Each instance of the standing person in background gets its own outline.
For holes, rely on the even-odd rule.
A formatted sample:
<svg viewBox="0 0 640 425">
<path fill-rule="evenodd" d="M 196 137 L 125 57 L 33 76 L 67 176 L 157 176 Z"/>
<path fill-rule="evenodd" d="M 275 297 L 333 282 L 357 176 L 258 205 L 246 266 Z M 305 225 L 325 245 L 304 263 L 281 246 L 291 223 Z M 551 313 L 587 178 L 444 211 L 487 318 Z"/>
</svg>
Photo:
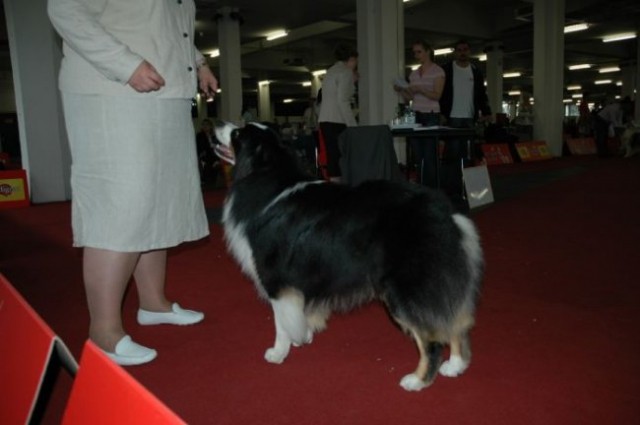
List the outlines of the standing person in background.
<svg viewBox="0 0 640 425">
<path fill-rule="evenodd" d="M 318 119 L 326 149 L 327 159 L 327 168 L 330 180 L 336 182 L 340 181 L 341 172 L 339 167 L 340 153 L 338 143 L 338 137 L 347 126 L 357 126 L 356 120 L 351 107 L 351 101 L 355 92 L 355 82 L 358 53 L 354 48 L 348 45 L 340 44 L 335 51 L 335 57 L 337 61 L 326 73 L 322 84 L 322 105 Z"/>
<path fill-rule="evenodd" d="M 444 65 L 445 81 L 443 92 L 440 100 L 441 112 L 446 117 L 448 126 L 456 128 L 474 128 L 477 119 L 486 120 L 491 114 L 482 73 L 475 64 L 471 63 L 470 58 L 471 51 L 468 42 L 461 40 L 455 43 L 454 60 Z M 446 143 L 442 167 L 442 182 L 443 188 L 458 209 L 463 212 L 467 212 L 469 208 L 463 194 L 462 171 L 462 161 L 467 155 L 467 139 L 452 139 Z"/>
<path fill-rule="evenodd" d="M 426 126 L 439 124 L 440 105 L 439 100 L 442 94 L 445 81 L 445 74 L 442 68 L 434 62 L 434 53 L 432 47 L 424 41 L 417 41 L 412 44 L 412 52 L 421 65 L 410 73 L 408 88 L 394 85 L 394 89 L 399 93 L 406 102 L 412 101 L 412 107 L 416 115 L 416 123 Z M 420 172 L 420 182 L 431 187 L 437 187 L 438 178 L 434 164 L 438 160 L 436 146 L 438 139 L 424 139 L 412 138 L 410 140 L 414 161 L 418 164 Z"/>
<path fill-rule="evenodd" d="M 632 117 L 633 107 L 633 103 L 628 96 L 621 100 L 608 104 L 595 114 L 595 139 L 598 156 L 602 158 L 611 156 L 607 143 L 610 134 L 615 134 L 615 127 L 621 128 Z"/>
<path fill-rule="evenodd" d="M 121 315 L 122 302 L 130 279 L 134 278 L 139 298 L 138 323 L 142 325 L 166 324 L 187 325 L 202 321 L 203 313 L 184 309 L 165 297 L 167 249 L 183 242 L 200 239 L 208 235 L 209 230 L 201 193 L 191 112 L 191 100 L 196 94 L 199 80 L 201 90 L 211 98 L 217 89 L 217 81 L 202 55 L 193 44 L 195 11 L 194 1 L 48 0 L 48 15 L 63 40 L 63 55 L 59 81 L 73 164 L 71 174 L 73 244 L 83 248 L 83 277 L 90 317 L 89 338 L 115 362 L 122 365 L 144 364 L 157 356 L 156 350 L 137 344 L 124 330 Z"/>
</svg>

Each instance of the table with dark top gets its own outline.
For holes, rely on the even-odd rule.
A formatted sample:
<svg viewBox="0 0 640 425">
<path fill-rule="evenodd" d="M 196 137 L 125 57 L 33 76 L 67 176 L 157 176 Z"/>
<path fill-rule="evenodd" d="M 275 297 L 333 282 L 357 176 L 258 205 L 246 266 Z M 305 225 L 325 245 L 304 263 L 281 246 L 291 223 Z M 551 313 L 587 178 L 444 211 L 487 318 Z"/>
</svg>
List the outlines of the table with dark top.
<svg viewBox="0 0 640 425">
<path fill-rule="evenodd" d="M 474 140 L 477 139 L 477 133 L 475 128 L 456 128 L 437 126 L 426 128 L 397 128 L 391 127 L 391 132 L 394 137 L 400 137 L 430 140 L 443 140 L 446 146 L 447 140 L 466 138 L 468 142 L 467 145 L 467 158 L 471 153 L 471 146 Z M 433 164 L 424 164 L 435 168 L 437 179 L 437 187 L 440 187 L 440 163 L 439 158 L 438 143 L 434 144 L 436 152 L 433 157 L 437 159 Z M 407 139 L 406 148 L 406 160 L 407 178 L 409 173 L 410 144 Z M 420 183 L 422 183 L 422 173 L 420 173 Z"/>
</svg>

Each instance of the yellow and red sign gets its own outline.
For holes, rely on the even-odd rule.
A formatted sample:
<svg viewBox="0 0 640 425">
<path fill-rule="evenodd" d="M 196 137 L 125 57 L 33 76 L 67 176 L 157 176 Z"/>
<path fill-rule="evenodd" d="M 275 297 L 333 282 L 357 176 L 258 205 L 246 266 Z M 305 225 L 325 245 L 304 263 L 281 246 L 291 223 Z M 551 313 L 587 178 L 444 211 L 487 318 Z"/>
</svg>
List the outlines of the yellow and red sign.
<svg viewBox="0 0 640 425">
<path fill-rule="evenodd" d="M 29 206 L 29 194 L 25 170 L 10 170 L 8 171 L 0 171 L 0 209 L 18 207 Z"/>
<path fill-rule="evenodd" d="M 526 162 L 542 160 L 547 160 L 552 158 L 545 141 L 529 141 L 525 142 L 520 142 L 515 144 L 518 154 L 522 162 Z"/>
</svg>

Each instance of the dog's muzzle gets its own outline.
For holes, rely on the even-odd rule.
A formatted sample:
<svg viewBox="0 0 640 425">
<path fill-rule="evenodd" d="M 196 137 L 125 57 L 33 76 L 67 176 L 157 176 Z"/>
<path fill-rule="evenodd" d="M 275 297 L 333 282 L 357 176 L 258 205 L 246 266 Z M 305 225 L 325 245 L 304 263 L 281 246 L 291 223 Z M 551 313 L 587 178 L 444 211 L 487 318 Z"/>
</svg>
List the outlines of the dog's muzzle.
<svg viewBox="0 0 640 425">
<path fill-rule="evenodd" d="M 232 146 L 231 140 L 233 131 L 238 128 L 234 124 L 222 121 L 216 121 L 215 133 L 217 140 L 221 143 L 214 145 L 214 151 L 217 156 L 224 161 L 232 165 L 235 165 L 235 155 Z"/>
</svg>

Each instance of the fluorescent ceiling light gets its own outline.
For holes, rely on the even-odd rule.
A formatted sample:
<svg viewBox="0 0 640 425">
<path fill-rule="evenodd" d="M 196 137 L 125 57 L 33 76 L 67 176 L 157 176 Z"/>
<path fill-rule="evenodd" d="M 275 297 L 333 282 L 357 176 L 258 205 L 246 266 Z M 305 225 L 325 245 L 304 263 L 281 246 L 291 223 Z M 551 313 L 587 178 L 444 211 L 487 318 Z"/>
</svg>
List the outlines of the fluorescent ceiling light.
<svg viewBox="0 0 640 425">
<path fill-rule="evenodd" d="M 288 35 L 288 31 L 284 30 L 280 30 L 267 34 L 266 37 L 267 41 L 270 41 L 287 36 Z"/>
<path fill-rule="evenodd" d="M 435 49 L 434 51 L 434 55 L 443 55 L 452 53 L 455 50 L 452 48 L 444 48 L 440 49 Z"/>
<path fill-rule="evenodd" d="M 259 81 L 258 84 L 259 86 L 268 85 L 270 84 L 270 81 L 268 80 L 261 80 L 263 81 Z"/>
<path fill-rule="evenodd" d="M 521 92 L 520 90 L 512 90 L 514 91 L 510 91 L 509 90 L 508 95 L 513 96 L 518 96 L 522 93 Z"/>
<path fill-rule="evenodd" d="M 481 61 L 482 62 L 487 60 L 487 56 L 486 54 L 482 54 L 477 57 L 479 61 Z"/>
<path fill-rule="evenodd" d="M 602 40 L 604 42 L 611 42 L 625 40 L 629 39 L 636 38 L 636 33 L 634 32 L 627 32 L 629 33 L 624 33 L 608 35 L 603 37 Z"/>
<path fill-rule="evenodd" d="M 571 86 L 567 86 L 567 90 L 580 90 L 582 89 L 581 85 L 569 85 Z"/>
<path fill-rule="evenodd" d="M 609 84 L 613 81 L 611 80 L 598 80 L 594 82 L 594 84 L 599 85 Z"/>
<path fill-rule="evenodd" d="M 591 65 L 589 64 L 579 64 L 575 65 L 572 65 L 567 68 L 570 70 L 578 70 L 591 68 Z"/>
<path fill-rule="evenodd" d="M 609 67 L 601 68 L 599 71 L 599 73 L 605 73 L 616 72 L 620 71 L 620 68 L 617 66 L 612 66 L 614 67 Z"/>
<path fill-rule="evenodd" d="M 571 103 L 574 101 L 571 99 L 563 99 L 563 102 L 566 103 Z"/>
<path fill-rule="evenodd" d="M 505 73 L 503 74 L 503 78 L 511 78 L 520 77 L 521 75 L 521 73 L 519 72 L 512 72 L 510 73 Z"/>
<path fill-rule="evenodd" d="M 578 94 L 573 94 L 571 97 L 575 99 L 579 99 L 583 98 L 583 94 L 577 93 Z"/>
<path fill-rule="evenodd" d="M 586 23 L 577 23 L 579 24 L 574 24 L 565 26 L 564 29 L 564 33 L 568 33 L 580 31 L 585 30 L 589 28 L 589 25 Z"/>
<path fill-rule="evenodd" d="M 301 83 L 303 87 L 309 87 L 313 84 L 310 81 L 306 81 Z"/>
<path fill-rule="evenodd" d="M 214 58 L 220 56 L 220 50 L 218 49 L 213 49 L 207 53 L 209 57 Z"/>
<path fill-rule="evenodd" d="M 326 69 L 321 69 L 323 70 L 317 70 L 312 72 L 312 76 L 313 75 L 317 77 L 326 74 Z"/>
<path fill-rule="evenodd" d="M 616 86 L 623 86 L 623 85 L 622 81 L 617 81 L 616 84 Z"/>
<path fill-rule="evenodd" d="M 284 98 L 283 103 L 292 103 L 293 101 L 293 99 L 289 98 L 285 99 Z"/>
<path fill-rule="evenodd" d="M 415 64 L 413 65 L 409 65 L 409 67 L 412 71 L 417 70 L 420 66 L 420 64 Z"/>
</svg>

